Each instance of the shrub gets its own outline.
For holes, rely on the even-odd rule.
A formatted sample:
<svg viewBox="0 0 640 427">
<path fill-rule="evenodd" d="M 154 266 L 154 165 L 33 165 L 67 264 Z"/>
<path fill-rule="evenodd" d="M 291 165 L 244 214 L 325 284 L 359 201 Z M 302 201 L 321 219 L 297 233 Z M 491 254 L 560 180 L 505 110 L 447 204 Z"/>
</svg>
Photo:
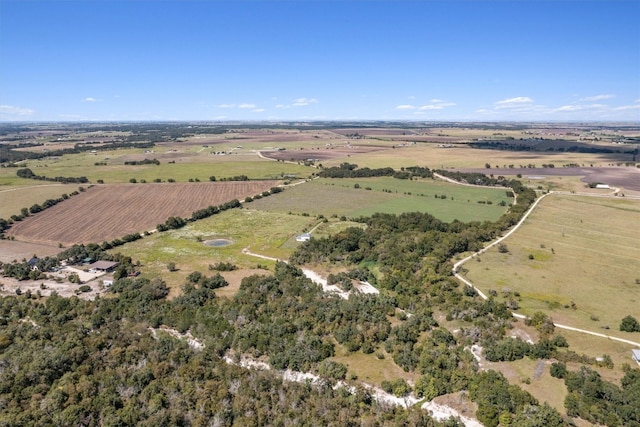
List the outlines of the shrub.
<svg viewBox="0 0 640 427">
<path fill-rule="evenodd" d="M 622 319 L 620 326 L 620 331 L 629 332 L 640 332 L 640 324 L 637 319 L 629 315 Z"/>
</svg>

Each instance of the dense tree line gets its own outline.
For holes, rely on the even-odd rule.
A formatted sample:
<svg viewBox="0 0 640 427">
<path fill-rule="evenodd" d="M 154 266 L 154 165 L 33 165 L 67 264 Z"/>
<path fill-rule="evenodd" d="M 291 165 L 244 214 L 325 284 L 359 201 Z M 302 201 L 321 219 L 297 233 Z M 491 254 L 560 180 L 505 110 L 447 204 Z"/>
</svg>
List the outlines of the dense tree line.
<svg viewBox="0 0 640 427">
<path fill-rule="evenodd" d="M 357 165 L 344 162 L 339 166 L 322 169 L 317 175 L 324 178 L 360 178 L 386 176 L 393 176 L 396 171 L 392 168 L 383 168 L 371 169 L 367 167 L 362 168 L 358 168 Z"/>
<path fill-rule="evenodd" d="M 29 168 L 22 168 L 17 171 L 17 176 L 21 178 L 38 180 L 59 182 L 67 184 L 72 183 L 89 183 L 88 178 L 84 176 L 80 177 L 56 177 L 52 178 L 39 175 L 35 175 Z"/>
<path fill-rule="evenodd" d="M 125 161 L 124 164 L 127 165 L 160 165 L 160 161 L 154 158 L 155 159 L 147 159 L 139 160 Z"/>
<path fill-rule="evenodd" d="M 512 151 L 540 151 L 563 152 L 571 152 L 597 154 L 611 154 L 616 153 L 633 154 L 635 149 L 621 148 L 611 148 L 600 146 L 595 146 L 591 144 L 579 143 L 563 140 L 522 140 L 520 141 L 512 140 L 510 141 L 491 141 L 473 142 L 469 144 L 470 147 L 480 149 L 486 149 Z"/>
</svg>

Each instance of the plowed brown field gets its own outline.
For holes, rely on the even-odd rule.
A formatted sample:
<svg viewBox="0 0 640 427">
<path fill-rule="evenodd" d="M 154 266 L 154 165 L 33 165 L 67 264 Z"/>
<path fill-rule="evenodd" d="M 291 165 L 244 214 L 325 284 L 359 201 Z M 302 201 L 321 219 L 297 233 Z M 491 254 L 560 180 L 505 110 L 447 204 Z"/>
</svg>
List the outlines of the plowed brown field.
<svg viewBox="0 0 640 427">
<path fill-rule="evenodd" d="M 45 244 L 99 243 L 121 237 L 127 234 L 151 230 L 171 216 L 188 217 L 195 211 L 212 205 L 216 206 L 235 199 L 242 200 L 248 196 L 253 196 L 267 190 L 276 185 L 278 181 L 245 181 L 237 182 L 119 184 L 94 186 L 82 193 L 44 211 L 13 225 L 6 234 L 13 237 L 17 240 Z"/>
</svg>

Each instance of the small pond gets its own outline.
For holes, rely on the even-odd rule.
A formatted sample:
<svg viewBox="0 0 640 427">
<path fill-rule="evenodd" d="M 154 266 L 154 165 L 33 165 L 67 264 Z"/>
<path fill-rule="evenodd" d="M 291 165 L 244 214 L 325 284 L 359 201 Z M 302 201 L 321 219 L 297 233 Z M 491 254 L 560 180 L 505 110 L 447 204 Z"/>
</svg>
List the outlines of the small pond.
<svg viewBox="0 0 640 427">
<path fill-rule="evenodd" d="M 205 245 L 213 247 L 223 247 L 229 245 L 233 243 L 234 242 L 228 239 L 214 239 L 212 240 L 208 240 L 204 242 Z"/>
</svg>

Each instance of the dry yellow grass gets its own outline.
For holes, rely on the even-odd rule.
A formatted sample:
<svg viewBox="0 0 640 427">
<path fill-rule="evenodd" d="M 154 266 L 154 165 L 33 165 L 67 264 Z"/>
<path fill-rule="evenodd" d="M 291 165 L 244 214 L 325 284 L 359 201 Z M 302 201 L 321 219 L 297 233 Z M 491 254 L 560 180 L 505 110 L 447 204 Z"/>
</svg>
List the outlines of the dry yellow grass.
<svg viewBox="0 0 640 427">
<path fill-rule="evenodd" d="M 638 341 L 640 337 L 617 330 L 621 319 L 628 314 L 640 319 L 640 274 L 640 227 L 636 226 L 640 217 L 640 202 L 619 198 L 604 198 L 552 195 L 543 200 L 526 222 L 515 234 L 505 241 L 510 253 L 501 253 L 495 248 L 482 255 L 481 262 L 469 262 L 464 266 L 468 271 L 467 277 L 484 292 L 493 289 L 499 292 L 505 289 L 520 293 L 520 312 L 529 315 L 538 310 L 548 313 L 556 322 Z"/>
<path fill-rule="evenodd" d="M 19 215 L 22 208 L 29 208 L 35 204 L 41 204 L 48 199 L 56 199 L 60 197 L 64 194 L 69 194 L 78 189 L 79 185 L 75 184 L 39 183 L 38 181 L 30 180 L 21 180 L 24 185 L 14 185 L 0 186 L 0 218 L 8 219 L 13 214 Z"/>
</svg>

